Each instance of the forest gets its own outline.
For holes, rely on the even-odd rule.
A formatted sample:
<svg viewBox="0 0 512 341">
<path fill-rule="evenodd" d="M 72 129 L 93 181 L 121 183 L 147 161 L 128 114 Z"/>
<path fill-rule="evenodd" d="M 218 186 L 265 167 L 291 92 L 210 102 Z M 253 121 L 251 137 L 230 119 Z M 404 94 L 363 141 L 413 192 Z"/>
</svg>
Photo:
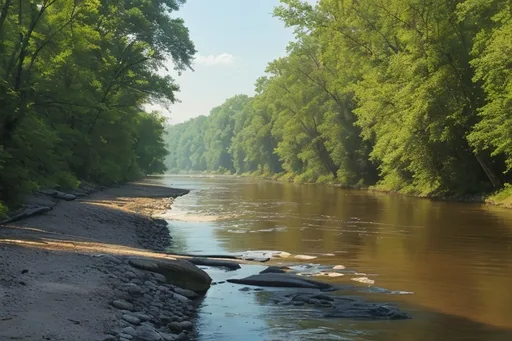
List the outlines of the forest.
<svg viewBox="0 0 512 341">
<path fill-rule="evenodd" d="M 452 196 L 511 191 L 512 169 L 512 2 L 500 0 L 321 0 L 314 6 L 299 0 L 281 0 L 281 5 L 275 8 L 274 15 L 294 31 L 294 39 L 288 44 L 286 57 L 270 61 L 263 76 L 255 80 L 255 96 L 237 95 L 215 108 L 210 113 L 167 128 L 166 141 L 169 151 L 166 164 L 170 171 L 205 171 L 254 175 L 289 181 L 311 183 L 331 183 L 349 187 L 371 187 L 386 191 L 425 196 Z"/>
<path fill-rule="evenodd" d="M 172 16 L 185 1 L 177 0 L 0 0 L 0 216 L 6 212 L 8 206 L 16 204 L 25 193 L 47 187 L 74 188 L 81 181 L 108 184 L 134 179 L 147 174 L 165 171 L 164 159 L 167 153 L 164 140 L 164 119 L 158 112 L 144 112 L 143 104 L 158 103 L 165 106 L 173 103 L 178 86 L 165 69 L 170 60 L 177 72 L 190 68 L 195 49 L 183 20 Z"/>
</svg>

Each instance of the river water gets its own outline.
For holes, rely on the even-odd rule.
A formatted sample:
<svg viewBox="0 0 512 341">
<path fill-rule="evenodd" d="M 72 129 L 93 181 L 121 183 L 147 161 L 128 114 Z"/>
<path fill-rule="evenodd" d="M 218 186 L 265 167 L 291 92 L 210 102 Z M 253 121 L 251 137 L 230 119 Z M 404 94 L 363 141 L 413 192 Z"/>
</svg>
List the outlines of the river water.
<svg viewBox="0 0 512 341">
<path fill-rule="evenodd" d="M 199 319 L 199 340 L 380 340 L 384 341 L 413 340 L 479 340 L 512 341 L 512 211 L 478 204 L 451 203 L 316 185 L 298 185 L 238 177 L 208 176 L 166 176 L 154 179 L 168 186 L 192 190 L 189 194 L 177 199 L 168 215 L 170 232 L 174 239 L 173 251 L 204 254 L 233 253 L 250 250 L 279 250 L 292 254 L 287 258 L 272 260 L 273 264 L 302 264 L 305 273 L 343 264 L 342 276 L 320 280 L 343 284 L 352 284 L 359 288 L 353 294 L 371 301 L 393 302 L 413 316 L 409 321 L 366 321 L 347 319 L 319 319 L 311 316 L 304 307 L 283 307 L 267 302 L 268 291 L 238 291 L 243 286 L 227 283 L 212 286 L 201 305 Z M 247 266 L 236 272 L 208 270 L 215 282 L 228 278 L 240 278 L 264 268 Z M 298 254 L 316 257 L 310 260 L 298 260 L 293 257 Z"/>
</svg>

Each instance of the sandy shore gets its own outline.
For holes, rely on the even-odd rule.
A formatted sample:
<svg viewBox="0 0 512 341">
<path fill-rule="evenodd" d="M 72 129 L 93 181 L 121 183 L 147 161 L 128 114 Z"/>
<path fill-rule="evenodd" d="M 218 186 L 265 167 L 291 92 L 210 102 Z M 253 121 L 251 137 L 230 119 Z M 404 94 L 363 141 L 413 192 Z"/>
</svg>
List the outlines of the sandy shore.
<svg viewBox="0 0 512 341">
<path fill-rule="evenodd" d="M 150 251 L 165 249 L 171 242 L 164 220 L 152 219 L 150 215 L 165 212 L 171 205 L 173 197 L 186 194 L 186 191 L 166 188 L 141 182 L 108 189 L 71 201 L 52 199 L 58 203 L 50 212 L 0 227 L 0 340 L 43 340 L 64 341 L 85 340 L 90 341 L 123 340 L 151 341 L 192 339 L 194 335 L 193 325 L 195 313 L 194 293 L 167 284 L 161 274 L 135 269 L 128 264 L 127 257 L 132 255 L 164 258 L 168 256 Z"/>
</svg>

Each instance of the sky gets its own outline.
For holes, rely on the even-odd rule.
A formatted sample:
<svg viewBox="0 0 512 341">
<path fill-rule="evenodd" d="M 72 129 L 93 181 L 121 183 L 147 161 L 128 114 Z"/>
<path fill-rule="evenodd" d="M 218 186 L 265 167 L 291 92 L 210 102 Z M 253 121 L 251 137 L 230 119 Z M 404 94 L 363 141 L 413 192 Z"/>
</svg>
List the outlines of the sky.
<svg viewBox="0 0 512 341">
<path fill-rule="evenodd" d="M 169 112 L 160 107 L 149 107 L 161 111 L 169 120 L 169 124 L 176 124 L 201 115 L 208 115 L 211 109 L 222 104 L 226 99 L 238 94 L 253 95 L 256 78 L 264 75 L 264 71 L 268 63 L 276 58 L 285 56 L 286 47 L 289 41 L 293 39 L 292 29 L 287 29 L 279 19 L 272 16 L 273 8 L 279 4 L 279 0 L 189 0 L 175 15 L 184 19 L 186 25 L 189 29 L 191 38 L 197 50 L 193 67 L 195 71 L 186 71 L 180 76 L 172 74 L 181 89 L 175 96 L 181 101 L 172 105 Z"/>
</svg>

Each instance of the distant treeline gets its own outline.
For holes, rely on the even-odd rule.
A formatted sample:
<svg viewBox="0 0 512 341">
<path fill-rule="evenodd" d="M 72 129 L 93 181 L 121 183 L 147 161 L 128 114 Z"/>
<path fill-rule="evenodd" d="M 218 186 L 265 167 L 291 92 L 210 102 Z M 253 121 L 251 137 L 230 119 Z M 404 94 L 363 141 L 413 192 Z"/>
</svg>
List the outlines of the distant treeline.
<svg viewBox="0 0 512 341">
<path fill-rule="evenodd" d="M 235 96 L 211 111 L 209 117 L 200 117 L 169 128 L 168 143 L 170 154 L 166 162 L 171 170 L 219 171 L 257 174 L 301 182 L 331 182 L 353 187 L 375 185 L 380 189 L 420 195 L 450 195 L 488 192 L 503 188 L 512 178 L 512 6 L 509 0 L 361 0 L 355 1 L 321 0 L 316 7 L 297 0 L 282 0 L 274 14 L 296 33 L 295 40 L 289 44 L 287 56 L 270 62 L 264 76 L 257 80 L 255 97 Z"/>
<path fill-rule="evenodd" d="M 178 70 L 188 69 L 195 50 L 182 19 L 171 19 L 170 13 L 178 10 L 181 0 L 154 0 L 150 1 L 128 0 L 19 0 L 0 0 L 0 216 L 5 210 L 3 203 L 15 202 L 20 194 L 45 186 L 75 187 L 79 178 L 103 184 L 132 179 L 144 174 L 164 171 L 165 145 L 163 140 L 164 120 L 156 113 L 147 113 L 141 110 L 143 103 L 156 102 L 172 103 L 177 86 L 171 78 L 157 73 L 165 61 L 171 59 Z"/>
</svg>

